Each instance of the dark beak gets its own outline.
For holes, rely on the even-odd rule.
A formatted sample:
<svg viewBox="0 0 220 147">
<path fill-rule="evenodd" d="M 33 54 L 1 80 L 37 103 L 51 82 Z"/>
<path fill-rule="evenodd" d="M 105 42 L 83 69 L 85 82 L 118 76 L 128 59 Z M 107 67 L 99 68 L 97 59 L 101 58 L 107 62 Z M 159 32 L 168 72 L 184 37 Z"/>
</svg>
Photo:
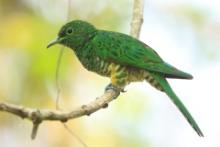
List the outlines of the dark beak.
<svg viewBox="0 0 220 147">
<path fill-rule="evenodd" d="M 54 45 L 60 43 L 61 39 L 60 38 L 56 38 L 56 39 L 50 42 L 47 46 L 47 48 L 49 48 Z"/>
</svg>

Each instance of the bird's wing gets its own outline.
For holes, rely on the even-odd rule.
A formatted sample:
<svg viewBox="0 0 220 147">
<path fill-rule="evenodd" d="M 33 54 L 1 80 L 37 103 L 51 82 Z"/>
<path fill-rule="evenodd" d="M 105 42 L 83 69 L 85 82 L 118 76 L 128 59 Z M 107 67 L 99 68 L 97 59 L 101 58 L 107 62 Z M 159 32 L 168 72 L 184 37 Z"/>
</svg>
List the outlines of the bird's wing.
<svg viewBox="0 0 220 147">
<path fill-rule="evenodd" d="M 104 31 L 99 31 L 92 41 L 94 52 L 101 58 L 105 60 L 110 61 L 121 64 L 122 65 L 130 66 L 143 69 L 150 71 L 162 73 L 165 77 L 173 78 L 177 78 L 190 79 L 193 77 L 191 75 L 181 71 L 170 65 L 164 62 L 156 52 L 150 47 L 136 39 L 130 36 L 123 34 L 114 32 Z"/>
</svg>

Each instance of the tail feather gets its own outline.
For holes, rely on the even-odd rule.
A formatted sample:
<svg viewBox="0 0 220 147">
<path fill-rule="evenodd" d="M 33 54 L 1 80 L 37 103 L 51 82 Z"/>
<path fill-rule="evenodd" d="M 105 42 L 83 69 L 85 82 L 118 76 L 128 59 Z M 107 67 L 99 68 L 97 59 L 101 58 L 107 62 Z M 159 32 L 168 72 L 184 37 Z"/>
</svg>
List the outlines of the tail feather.
<svg viewBox="0 0 220 147">
<path fill-rule="evenodd" d="M 192 127 L 197 133 L 200 137 L 204 137 L 204 136 L 201 130 L 194 119 L 191 115 L 187 109 L 181 101 L 173 91 L 169 84 L 164 77 L 161 76 L 157 74 L 152 74 L 152 75 L 155 79 L 160 84 L 163 89 L 163 90 L 170 98 L 173 102 L 178 108 L 187 120 Z"/>
</svg>

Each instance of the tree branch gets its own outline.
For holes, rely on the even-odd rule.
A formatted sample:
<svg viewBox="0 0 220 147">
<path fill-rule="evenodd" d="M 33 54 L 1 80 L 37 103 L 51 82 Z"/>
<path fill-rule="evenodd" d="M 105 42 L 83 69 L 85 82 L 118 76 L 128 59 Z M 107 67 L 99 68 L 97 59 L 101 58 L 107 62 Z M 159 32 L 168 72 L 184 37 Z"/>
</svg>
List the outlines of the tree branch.
<svg viewBox="0 0 220 147">
<path fill-rule="evenodd" d="M 134 0 L 133 9 L 133 13 L 132 17 L 131 26 L 130 35 L 136 38 L 139 38 L 141 28 L 143 21 L 143 16 L 144 4 L 143 0 Z"/>
<path fill-rule="evenodd" d="M 33 139 L 35 138 L 40 124 L 44 121 L 57 121 L 66 122 L 71 119 L 77 118 L 85 115 L 89 115 L 99 110 L 100 109 L 105 108 L 107 107 L 109 102 L 110 102 L 116 98 L 120 95 L 120 90 L 112 89 L 107 89 L 103 95 L 97 98 L 93 101 L 87 104 L 68 112 L 63 111 L 59 110 L 39 109 L 35 109 L 17 105 L 8 103 L 0 102 L 0 111 L 6 112 L 19 116 L 24 119 L 28 119 L 33 122 L 33 127 L 31 135 L 32 140 Z M 139 35 L 140 30 L 143 20 L 143 4 L 142 0 L 134 0 L 133 15 L 131 26 L 131 35 L 137 38 Z"/>
<path fill-rule="evenodd" d="M 102 108 L 106 108 L 107 107 L 109 102 L 113 100 L 119 96 L 120 92 L 116 90 L 110 89 L 106 91 L 105 92 L 102 96 L 99 97 L 95 100 L 86 105 L 82 105 L 82 106 L 73 110 L 69 112 L 60 111 L 58 110 L 39 109 L 34 109 L 21 106 L 8 103 L 0 103 L 0 111 L 4 111 L 22 117 L 20 118 L 25 118 L 30 120 L 32 121 L 34 126 L 33 127 L 32 135 L 31 136 L 33 140 L 35 138 L 37 129 L 40 123 L 47 120 L 53 121 L 57 121 L 66 122 L 71 119 L 77 118 L 85 115 L 89 115 Z"/>
<path fill-rule="evenodd" d="M 119 96 L 120 92 L 115 90 L 109 89 L 101 96 L 97 98 L 93 101 L 86 105 L 82 105 L 82 106 L 73 110 L 69 112 L 62 111 L 58 110 L 40 109 L 34 109 L 21 106 L 8 103 L 0 103 L 0 111 L 4 111 L 21 117 L 22 118 L 31 120 L 34 122 L 44 121 L 48 120 L 53 121 L 60 121 L 65 122 L 69 120 L 70 119 L 72 119 L 86 115 L 89 115 L 102 108 L 106 108 L 108 103 L 113 100 Z"/>
</svg>

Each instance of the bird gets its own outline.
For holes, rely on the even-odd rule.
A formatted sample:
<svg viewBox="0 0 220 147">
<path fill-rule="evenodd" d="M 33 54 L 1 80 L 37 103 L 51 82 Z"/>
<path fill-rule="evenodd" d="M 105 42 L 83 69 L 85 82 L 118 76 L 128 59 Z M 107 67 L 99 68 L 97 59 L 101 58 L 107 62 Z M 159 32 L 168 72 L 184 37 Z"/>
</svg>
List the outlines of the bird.
<svg viewBox="0 0 220 147">
<path fill-rule="evenodd" d="M 111 31 L 99 29 L 92 24 L 86 21 L 80 20 L 73 20 L 63 25 L 59 31 L 57 38 L 49 43 L 47 49 L 56 44 L 60 44 L 69 48 L 73 51 L 83 66 L 88 70 L 96 73 L 102 76 L 109 77 L 110 79 L 110 84 L 105 88 L 107 89 L 112 88 L 119 89 L 124 92 L 124 87 L 132 82 L 146 81 L 155 88 L 160 91 L 165 93 L 172 101 L 180 111 L 194 130 L 195 130 L 200 137 L 204 136 L 201 130 L 196 122 L 190 113 L 187 109 L 182 102 L 174 92 L 166 79 L 172 78 L 177 79 L 193 79 L 192 75 L 182 71 L 164 61 L 155 50 L 143 42 L 131 36 L 122 33 Z"/>
</svg>

